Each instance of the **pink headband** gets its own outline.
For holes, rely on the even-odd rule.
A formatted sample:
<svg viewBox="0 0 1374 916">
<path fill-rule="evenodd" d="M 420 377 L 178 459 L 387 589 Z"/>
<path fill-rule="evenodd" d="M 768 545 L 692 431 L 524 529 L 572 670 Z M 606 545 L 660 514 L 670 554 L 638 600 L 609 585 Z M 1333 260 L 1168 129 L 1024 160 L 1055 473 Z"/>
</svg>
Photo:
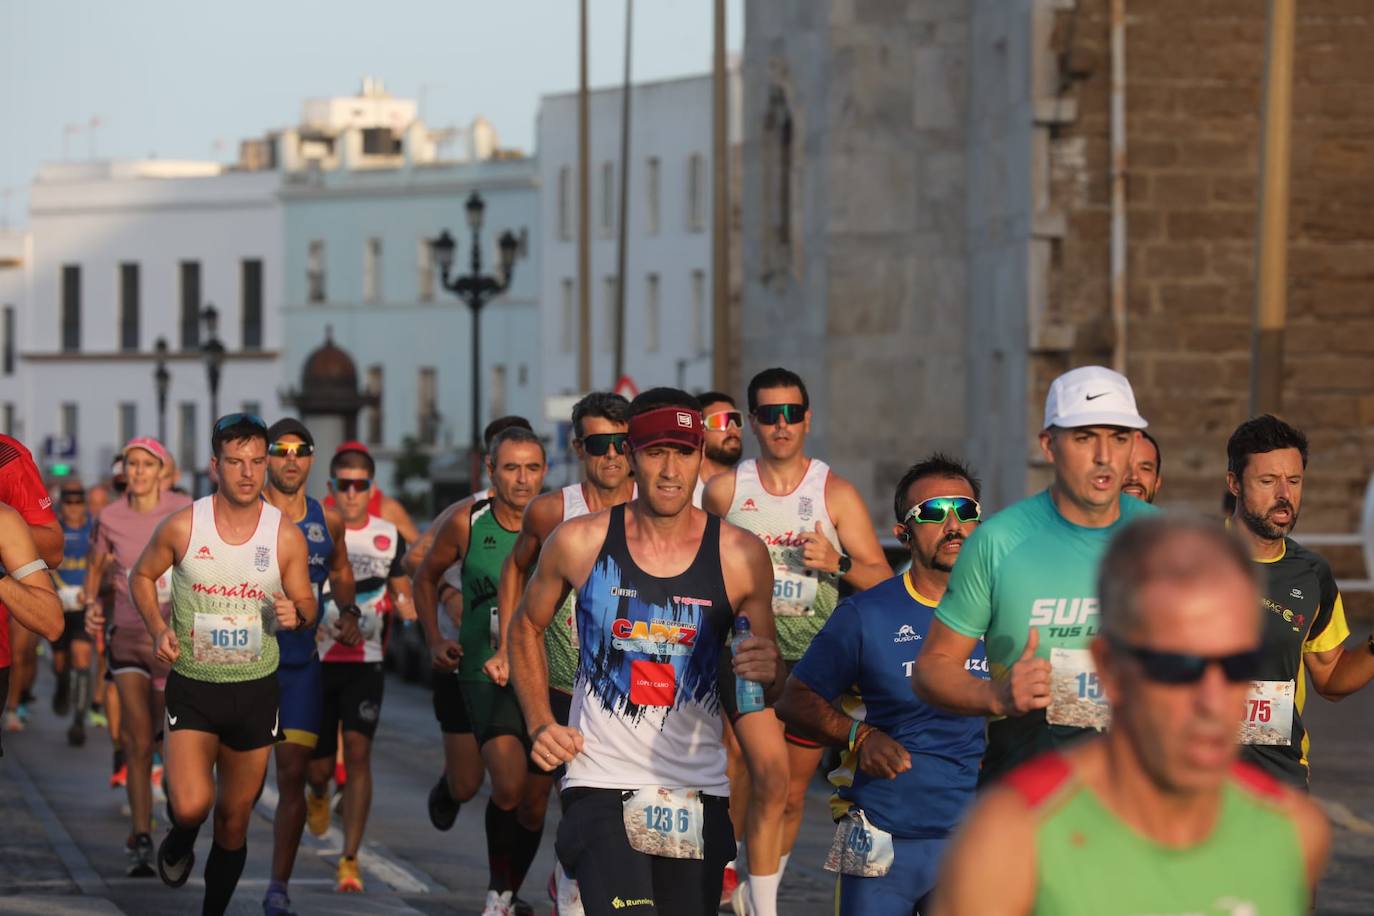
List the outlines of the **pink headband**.
<svg viewBox="0 0 1374 916">
<path fill-rule="evenodd" d="M 151 437 L 135 437 L 127 442 L 120 455 L 125 457 L 130 449 L 141 449 L 147 451 L 161 462 L 165 466 L 169 464 L 171 460 L 170 452 L 157 440 Z"/>
</svg>

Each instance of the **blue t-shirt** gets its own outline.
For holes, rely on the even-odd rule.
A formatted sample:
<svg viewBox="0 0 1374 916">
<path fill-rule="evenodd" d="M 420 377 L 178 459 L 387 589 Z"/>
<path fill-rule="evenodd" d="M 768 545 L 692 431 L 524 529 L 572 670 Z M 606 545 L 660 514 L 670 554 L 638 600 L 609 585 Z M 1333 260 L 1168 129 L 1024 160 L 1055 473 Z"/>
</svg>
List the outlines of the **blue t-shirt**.
<svg viewBox="0 0 1374 916">
<path fill-rule="evenodd" d="M 296 523 L 305 537 L 308 554 L 308 569 L 310 580 L 316 587 L 317 606 L 323 610 L 322 589 L 328 578 L 334 545 L 321 503 L 313 498 L 306 497 L 306 512 L 303 518 Z M 315 625 L 294 630 L 280 630 L 277 634 L 281 665 L 297 666 L 307 664 L 316 654 L 316 633 L 318 622 L 318 615 Z"/>
<path fill-rule="evenodd" d="M 972 802 L 985 744 L 983 718 L 953 715 L 924 704 L 911 687 L 913 666 L 934 615 L 935 603 L 916 592 L 906 575 L 900 575 L 842 601 L 791 673 L 828 702 L 857 692 L 860 702 L 843 702 L 849 712 L 901 744 L 912 755 L 912 768 L 892 780 L 876 779 L 862 773 L 846 751 L 841 767 L 830 776 L 841 798 L 860 807 L 875 826 L 900 838 L 942 838 L 952 831 Z M 989 677 L 983 643 L 978 642 L 967 664 L 968 670 L 985 679 Z"/>
<path fill-rule="evenodd" d="M 75 528 L 69 528 L 63 523 L 64 542 L 63 559 L 56 572 L 63 584 L 69 586 L 80 586 L 84 584 L 91 546 L 92 522 L 89 516 L 84 524 Z"/>
</svg>

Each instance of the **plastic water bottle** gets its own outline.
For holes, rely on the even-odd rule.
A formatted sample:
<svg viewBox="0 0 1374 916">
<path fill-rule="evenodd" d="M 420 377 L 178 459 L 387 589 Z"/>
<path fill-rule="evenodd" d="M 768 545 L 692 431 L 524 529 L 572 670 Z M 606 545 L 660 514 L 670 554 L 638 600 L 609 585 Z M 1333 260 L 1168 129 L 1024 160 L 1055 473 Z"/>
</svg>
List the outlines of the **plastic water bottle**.
<svg viewBox="0 0 1374 916">
<path fill-rule="evenodd" d="M 764 706 L 764 690 L 759 682 L 741 678 L 737 676 L 735 680 L 736 688 L 736 706 L 738 715 L 761 710 Z M 751 636 L 751 627 L 748 618 L 744 616 L 736 616 L 734 623 L 735 638 L 732 647 L 732 655 L 737 652 L 741 642 Z"/>
</svg>

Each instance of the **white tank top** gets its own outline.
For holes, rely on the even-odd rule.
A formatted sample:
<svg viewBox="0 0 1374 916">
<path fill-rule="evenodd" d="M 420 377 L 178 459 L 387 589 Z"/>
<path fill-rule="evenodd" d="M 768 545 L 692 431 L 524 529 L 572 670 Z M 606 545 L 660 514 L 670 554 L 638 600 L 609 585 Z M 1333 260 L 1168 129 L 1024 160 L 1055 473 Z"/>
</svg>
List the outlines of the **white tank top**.
<svg viewBox="0 0 1374 916">
<path fill-rule="evenodd" d="M 187 677 L 210 682 L 244 681 L 266 676 L 276 670 L 279 657 L 273 596 L 283 592 L 277 549 L 281 512 L 263 500 L 256 529 L 245 543 L 231 546 L 219 536 L 215 521 L 215 497 L 206 496 L 193 503 L 190 538 L 185 555 L 172 572 L 173 625 L 181 651 L 173 669 Z"/>
</svg>

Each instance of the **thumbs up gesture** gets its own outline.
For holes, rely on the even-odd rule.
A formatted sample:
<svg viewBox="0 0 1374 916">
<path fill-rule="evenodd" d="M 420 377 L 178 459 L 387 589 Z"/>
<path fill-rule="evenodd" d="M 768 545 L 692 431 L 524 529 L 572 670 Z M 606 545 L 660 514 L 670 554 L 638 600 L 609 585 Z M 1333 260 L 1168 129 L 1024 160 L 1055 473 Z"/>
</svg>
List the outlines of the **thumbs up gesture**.
<svg viewBox="0 0 1374 916">
<path fill-rule="evenodd" d="M 1018 716 L 1049 707 L 1051 697 L 1050 677 L 1051 669 L 1049 661 L 1035 656 L 1040 641 L 1039 630 L 1032 628 L 1029 634 L 1025 647 L 1019 658 L 998 681 L 999 699 L 997 714 L 1007 716 Z"/>
<path fill-rule="evenodd" d="M 814 531 L 803 532 L 802 563 L 806 568 L 837 575 L 839 569 L 840 553 L 826 536 L 823 530 L 821 521 L 816 521 Z"/>
</svg>

